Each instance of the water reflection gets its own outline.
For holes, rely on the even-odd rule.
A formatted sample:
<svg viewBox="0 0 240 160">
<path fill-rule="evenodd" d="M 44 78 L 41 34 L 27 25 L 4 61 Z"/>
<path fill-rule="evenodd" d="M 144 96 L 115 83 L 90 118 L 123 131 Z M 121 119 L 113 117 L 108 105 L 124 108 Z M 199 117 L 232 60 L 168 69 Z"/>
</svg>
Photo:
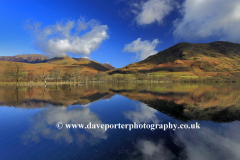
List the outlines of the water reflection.
<svg viewBox="0 0 240 160">
<path fill-rule="evenodd" d="M 42 86 L 27 86 L 29 87 L 23 86 L 0 86 L 0 104 L 3 106 L 10 106 L 24 108 L 39 108 L 44 107 L 47 105 L 45 104 L 59 105 L 66 106 L 79 104 L 81 105 L 85 105 L 91 102 L 93 102 L 102 99 L 108 99 L 115 95 L 114 93 L 110 93 L 107 91 L 103 91 L 93 86 L 89 86 L 85 85 L 81 86 L 69 85 L 64 85 L 60 86 L 56 85 L 54 86 L 47 86 L 47 88 Z"/>
<path fill-rule="evenodd" d="M 172 85 L 160 84 L 101 84 L 97 85 L 56 85 L 44 87 L 40 86 L 0 86 L 0 124 L 3 124 L 1 128 L 4 132 L 0 132 L 0 159 L 117 159 L 162 159 L 169 160 L 184 159 L 188 160 L 203 159 L 227 159 L 236 160 L 240 159 L 240 121 L 240 87 L 234 84 L 230 85 L 213 85 L 193 84 L 189 85 L 177 84 Z M 160 123 L 165 124 L 170 122 L 173 124 L 179 124 L 184 123 L 189 124 L 197 122 L 201 124 L 201 129 L 197 130 L 169 130 L 165 131 L 161 130 L 144 130 L 138 129 L 130 131 L 126 130 L 82 129 L 56 129 L 56 122 L 87 125 L 90 121 L 93 124 L 129 124 L 134 122 L 139 123 Z"/>
<path fill-rule="evenodd" d="M 154 118 L 154 112 L 157 110 L 170 116 L 184 121 L 195 120 L 208 120 L 218 122 L 229 122 L 237 120 L 240 120 L 240 87 L 237 85 L 219 85 L 215 86 L 211 85 L 177 85 L 165 85 L 137 84 L 103 84 L 99 85 L 84 85 L 78 86 L 74 85 L 50 86 L 45 87 L 37 86 L 26 87 L 22 86 L 0 86 L 0 105 L 5 106 L 11 106 L 25 108 L 40 108 L 44 107 L 48 104 L 64 106 L 68 107 L 70 105 L 84 105 L 104 99 L 109 99 L 117 94 L 127 97 L 134 100 L 137 100 L 156 110 L 151 110 L 145 111 L 146 107 L 140 106 L 138 110 L 134 112 L 125 113 L 125 116 L 130 119 L 141 122 L 141 118 L 138 121 L 137 117 L 143 118 L 147 116 L 150 118 Z M 145 115 L 141 115 L 141 111 Z"/>
<path fill-rule="evenodd" d="M 240 159 L 240 155 L 239 151 L 240 147 L 240 136 L 239 123 L 233 123 L 226 126 L 217 126 L 219 127 L 213 129 L 209 127 L 203 127 L 201 130 L 197 131 L 179 130 L 176 133 L 175 143 L 177 144 L 181 142 L 184 147 L 184 149 L 189 160 L 197 159 L 195 158 L 198 157 L 198 159 L 212 159 L 210 160 L 228 159 L 235 160 Z"/>
<path fill-rule="evenodd" d="M 240 159 L 240 155 L 239 151 L 240 147 L 240 134 L 239 123 L 233 123 L 227 126 L 219 126 L 214 130 L 208 127 L 204 127 L 197 131 L 195 130 L 177 130 L 176 132 L 172 133 L 170 141 L 163 138 L 156 140 L 138 140 L 136 148 L 142 155 L 144 159 L 157 159 L 160 157 L 167 160 L 178 159 L 194 160 L 197 159 L 212 160 L 216 160 L 227 159 L 236 160 Z M 175 145 L 180 147 L 176 150 L 169 146 L 171 142 Z"/>
<path fill-rule="evenodd" d="M 124 112 L 125 117 L 133 122 L 140 123 L 138 124 L 143 123 L 152 123 L 150 122 L 156 123 L 160 123 L 159 119 L 156 116 L 156 114 L 158 111 L 154 109 L 149 107 L 145 104 L 141 103 L 141 104 L 136 106 L 136 110 L 134 111 L 130 111 Z"/>
<path fill-rule="evenodd" d="M 89 108 L 85 107 L 72 107 L 69 111 L 65 106 L 61 106 L 55 107 L 57 106 L 48 105 L 45 109 L 37 114 L 30 120 L 32 123 L 31 128 L 24 133 L 22 137 L 26 143 L 29 140 L 35 141 L 39 141 L 41 136 L 48 139 L 59 140 L 63 140 L 68 143 L 78 143 L 86 141 L 90 143 L 94 143 L 98 139 L 107 139 L 107 135 L 105 129 L 96 129 L 92 130 L 88 129 L 84 130 L 83 129 L 79 130 L 73 129 L 74 130 L 67 129 L 64 127 L 61 129 L 56 129 L 56 123 L 61 122 L 64 124 L 77 124 L 79 123 L 87 125 L 90 121 L 93 124 L 102 124 L 102 122 L 97 115 L 91 112 Z M 71 130 L 73 133 L 70 133 Z M 85 132 L 86 130 L 87 134 Z"/>
<path fill-rule="evenodd" d="M 164 142 L 161 140 L 157 141 L 143 140 L 139 140 L 137 143 L 137 151 L 138 149 L 141 153 L 143 157 L 143 159 L 154 160 L 158 159 L 165 160 L 170 160 L 174 158 L 176 158 L 174 154 L 168 149 L 164 146 Z"/>
</svg>

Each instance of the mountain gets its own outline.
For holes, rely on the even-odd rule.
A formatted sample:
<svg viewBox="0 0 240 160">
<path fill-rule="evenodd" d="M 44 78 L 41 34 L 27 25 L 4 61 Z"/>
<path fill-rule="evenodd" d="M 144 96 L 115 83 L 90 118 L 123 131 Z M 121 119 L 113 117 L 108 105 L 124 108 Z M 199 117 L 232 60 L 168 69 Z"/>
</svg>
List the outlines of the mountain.
<svg viewBox="0 0 240 160">
<path fill-rule="evenodd" d="M 67 55 L 63 57 L 55 57 L 47 61 L 46 63 L 60 65 L 71 65 L 75 63 L 77 63 L 77 61 Z"/>
<path fill-rule="evenodd" d="M 117 69 L 108 63 L 102 63 L 104 64 L 100 64 L 107 68 L 111 70 Z M 89 61 L 89 59 L 87 58 L 73 58 L 74 60 L 79 61 Z"/>
<path fill-rule="evenodd" d="M 85 74 L 98 73 L 99 71 L 103 71 L 103 72 L 111 70 L 107 67 L 100 63 L 92 60 L 90 60 L 87 58 L 72 58 L 67 55 L 63 57 L 55 57 L 51 59 L 46 59 L 48 58 L 41 55 L 37 55 L 33 54 L 31 55 L 26 55 L 8 56 L 4 56 L 0 57 L 0 74 L 3 74 L 6 67 L 11 62 L 15 62 L 24 63 L 24 66 L 27 71 L 32 71 L 34 75 L 42 75 L 44 70 L 47 75 L 53 68 L 58 67 L 63 68 L 65 71 L 72 68 L 77 68 L 81 71 L 80 72 Z"/>
<path fill-rule="evenodd" d="M 61 67 L 65 70 L 67 70 L 73 68 L 77 68 L 81 71 L 80 72 L 88 74 L 89 73 L 96 73 L 100 71 L 106 71 L 111 70 L 106 67 L 102 65 L 102 64 L 92 60 L 90 60 L 86 58 L 72 58 L 67 55 L 63 57 L 55 57 L 47 61 L 46 64 L 50 64 L 55 66 L 53 67 Z"/>
<path fill-rule="evenodd" d="M 89 59 L 87 58 L 75 58 L 73 57 L 74 60 L 79 61 L 89 61 Z"/>
<path fill-rule="evenodd" d="M 103 63 L 102 65 L 106 67 L 111 70 L 117 69 L 108 63 Z"/>
<path fill-rule="evenodd" d="M 67 55 L 63 57 L 55 57 L 51 59 L 49 59 L 46 57 L 42 55 L 36 54 L 29 54 L 27 55 L 5 56 L 0 56 L 0 61 L 6 61 L 6 63 L 3 63 L 2 67 L 4 67 L 7 62 L 19 62 L 36 64 L 37 65 L 32 66 L 27 65 L 27 69 L 30 70 L 34 70 L 37 72 L 42 73 L 42 70 L 50 70 L 55 67 L 59 65 L 62 67 L 64 66 L 64 68 L 75 67 L 80 67 L 83 72 L 88 73 L 96 73 L 100 71 L 106 71 L 110 70 L 115 69 L 112 65 L 106 63 L 104 64 L 91 60 L 90 60 L 87 58 L 72 58 Z M 44 65 L 42 64 L 37 64 L 39 63 L 44 63 Z M 1 74 L 1 70 L 0 72 Z"/>
<path fill-rule="evenodd" d="M 177 44 L 167 49 L 149 57 L 139 62 L 131 64 L 120 69 L 117 69 L 109 72 L 109 74 L 120 73 L 134 73 L 138 72 L 145 73 L 150 73 L 158 75 L 166 75 L 171 74 L 177 76 L 198 76 L 196 77 L 205 76 L 228 76 L 239 75 L 240 71 L 240 44 L 234 43 L 229 42 L 217 41 L 218 42 L 193 44 L 194 43 L 185 43 L 185 42 Z"/>
<path fill-rule="evenodd" d="M 7 56 L 0 56 L 0 61 L 6 61 L 17 62 L 32 63 L 43 63 L 47 61 L 48 59 L 47 57 L 42 55 L 36 54 L 28 54 L 26 55 Z"/>
<path fill-rule="evenodd" d="M 51 59 L 47 60 L 45 60 L 45 63 L 53 65 L 59 65 L 64 68 L 67 69 L 67 68 L 71 68 L 75 67 L 80 68 L 82 72 L 95 73 L 99 72 L 100 71 L 106 71 L 110 70 L 111 67 L 115 69 L 115 68 L 110 65 L 108 65 L 106 66 L 98 62 L 91 60 L 90 60 L 87 58 L 71 58 L 71 57 L 67 55 L 63 57 L 55 57 Z"/>
<path fill-rule="evenodd" d="M 86 60 L 84 61 L 80 61 L 75 64 L 77 65 L 81 68 L 84 69 L 85 67 L 86 71 L 87 72 L 91 72 L 91 70 L 94 74 L 95 73 L 100 72 L 99 71 L 105 72 L 103 71 L 107 71 L 111 70 L 100 63 L 92 60 Z M 92 70 L 98 71 L 96 72 L 95 72 Z"/>
</svg>

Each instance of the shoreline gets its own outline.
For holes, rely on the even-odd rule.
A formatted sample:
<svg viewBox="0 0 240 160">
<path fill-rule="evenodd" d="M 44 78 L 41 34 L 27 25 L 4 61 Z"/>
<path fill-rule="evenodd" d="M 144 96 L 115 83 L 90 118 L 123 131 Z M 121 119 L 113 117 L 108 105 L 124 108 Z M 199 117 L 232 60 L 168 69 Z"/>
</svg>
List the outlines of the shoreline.
<svg viewBox="0 0 240 160">
<path fill-rule="evenodd" d="M 120 83 L 132 83 L 139 84 L 143 83 L 145 84 L 149 83 L 149 84 L 153 83 L 157 84 L 156 83 L 175 83 L 211 83 L 215 84 L 222 83 L 228 84 L 226 83 L 239 83 L 240 81 L 231 80 L 225 81 L 212 80 L 196 81 L 183 80 L 181 81 L 144 81 L 141 80 L 137 81 L 120 81 L 102 82 L 83 82 L 49 82 L 45 84 L 44 82 L 18 82 L 20 83 L 12 82 L 0 82 L 0 85 L 15 85 L 19 86 L 30 85 L 36 86 L 37 85 L 41 86 L 50 85 L 59 85 L 70 84 L 74 85 L 85 84 L 103 84 Z"/>
</svg>

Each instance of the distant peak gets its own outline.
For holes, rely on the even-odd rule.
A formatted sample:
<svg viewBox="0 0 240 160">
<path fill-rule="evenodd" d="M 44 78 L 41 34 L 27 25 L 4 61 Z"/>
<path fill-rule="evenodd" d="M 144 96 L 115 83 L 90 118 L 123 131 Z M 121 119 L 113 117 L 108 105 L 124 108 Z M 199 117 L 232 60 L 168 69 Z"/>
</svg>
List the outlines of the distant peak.
<svg viewBox="0 0 240 160">
<path fill-rule="evenodd" d="M 107 62 L 108 63 L 103 63 L 102 65 L 111 70 L 116 69 L 116 68 L 111 65 Z"/>
<path fill-rule="evenodd" d="M 73 59 L 77 60 L 78 61 L 89 61 L 90 59 L 88 57 L 76 58 L 73 57 Z"/>
<path fill-rule="evenodd" d="M 72 58 L 70 56 L 66 55 L 65 54 L 64 58 Z"/>
<path fill-rule="evenodd" d="M 22 55 L 8 56 L 0 56 L 0 60 L 3 61 L 19 62 L 30 63 L 40 63 L 45 62 L 49 59 L 45 56 L 40 54 L 20 54 Z"/>
</svg>

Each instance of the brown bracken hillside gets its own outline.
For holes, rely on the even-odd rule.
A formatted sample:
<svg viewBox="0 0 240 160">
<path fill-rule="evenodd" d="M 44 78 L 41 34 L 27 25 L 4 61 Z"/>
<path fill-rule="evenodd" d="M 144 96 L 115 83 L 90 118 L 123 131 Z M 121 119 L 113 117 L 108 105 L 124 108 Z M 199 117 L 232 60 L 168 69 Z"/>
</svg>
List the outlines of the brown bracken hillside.
<svg viewBox="0 0 240 160">
<path fill-rule="evenodd" d="M 110 69 L 102 64 L 92 60 L 90 60 L 86 58 L 72 58 L 68 56 L 62 57 L 57 57 L 50 59 L 45 59 L 41 62 L 36 60 L 31 62 L 36 62 L 34 63 L 29 63 L 31 59 L 27 59 L 23 60 L 23 57 L 26 58 L 25 55 L 20 55 L 18 56 L 13 56 L 16 57 L 21 57 L 21 59 L 16 59 L 6 56 L 5 55 L 5 60 L 2 56 L 3 60 L 1 61 L 0 59 L 0 74 L 4 74 L 3 73 L 9 63 L 13 62 L 22 63 L 24 64 L 24 67 L 27 72 L 33 72 L 33 75 L 41 75 L 44 70 L 45 74 L 48 74 L 54 68 L 59 67 L 66 71 L 73 68 L 78 68 L 81 73 L 88 74 L 97 73 L 100 71 L 109 71 Z M 41 55 L 36 55 L 36 57 L 41 57 Z"/>
<path fill-rule="evenodd" d="M 138 72 L 145 73 L 163 74 L 167 75 L 168 74 L 186 76 L 194 76 L 198 77 L 209 76 L 238 76 L 240 72 L 240 44 L 220 41 L 216 41 L 218 42 L 194 44 L 190 43 L 180 43 L 169 48 L 154 55 L 150 56 L 144 60 L 136 63 L 133 63 L 120 69 L 117 69 L 109 72 L 110 74 L 119 73 L 134 73 Z"/>
</svg>

